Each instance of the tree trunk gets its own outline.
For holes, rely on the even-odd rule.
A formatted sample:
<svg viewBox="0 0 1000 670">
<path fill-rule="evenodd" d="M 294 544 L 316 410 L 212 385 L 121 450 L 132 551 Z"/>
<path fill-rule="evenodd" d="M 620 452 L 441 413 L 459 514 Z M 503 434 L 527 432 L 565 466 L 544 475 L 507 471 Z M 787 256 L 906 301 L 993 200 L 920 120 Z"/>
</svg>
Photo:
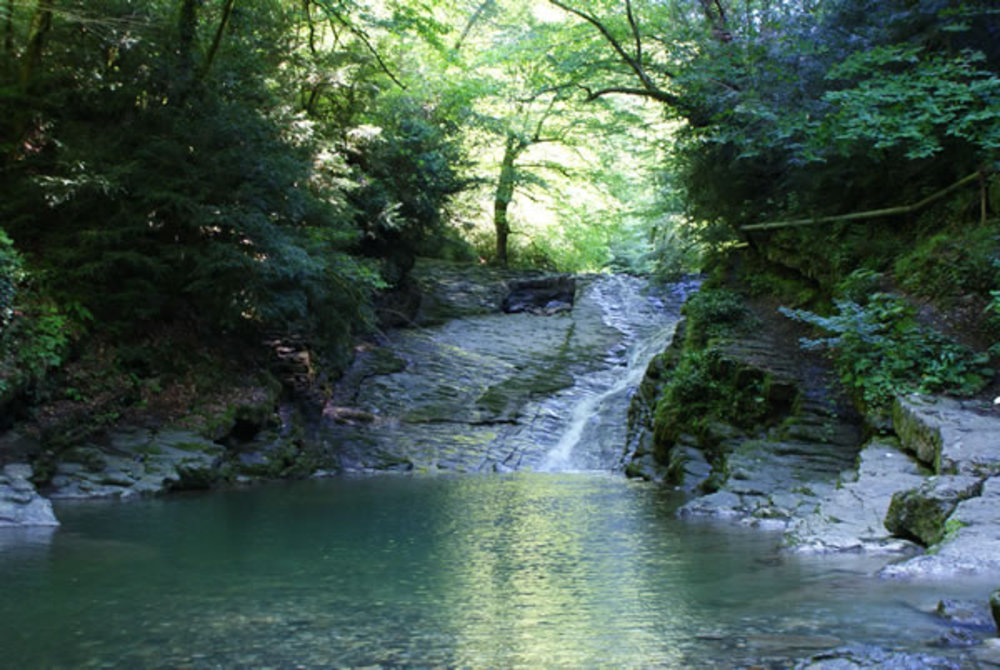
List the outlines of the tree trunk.
<svg viewBox="0 0 1000 670">
<path fill-rule="evenodd" d="M 181 89 L 186 90 L 192 78 L 194 67 L 194 54 L 197 35 L 197 10 L 201 0 L 182 0 L 178 27 L 179 47 L 179 62 Z"/>
<path fill-rule="evenodd" d="M 199 74 L 199 79 L 205 79 L 214 61 L 220 46 L 236 0 L 225 0 L 221 19 L 202 68 Z"/>
<path fill-rule="evenodd" d="M 508 214 L 509 206 L 513 196 L 516 180 L 516 173 L 515 162 L 524 147 L 515 135 L 508 134 L 494 201 L 494 224 L 496 235 L 496 262 L 506 268 L 508 264 L 508 241 L 510 230 Z"/>
<path fill-rule="evenodd" d="M 22 90 L 27 90 L 33 81 L 41 64 L 46 38 L 52 27 L 53 13 L 52 0 L 39 0 L 36 7 L 32 21 L 20 75 L 20 86 Z"/>
<path fill-rule="evenodd" d="M 4 39 L 4 51 L 8 59 L 13 58 L 14 46 L 14 31 L 13 26 L 14 0 L 7 0 L 6 7 L 6 11 Z"/>
</svg>

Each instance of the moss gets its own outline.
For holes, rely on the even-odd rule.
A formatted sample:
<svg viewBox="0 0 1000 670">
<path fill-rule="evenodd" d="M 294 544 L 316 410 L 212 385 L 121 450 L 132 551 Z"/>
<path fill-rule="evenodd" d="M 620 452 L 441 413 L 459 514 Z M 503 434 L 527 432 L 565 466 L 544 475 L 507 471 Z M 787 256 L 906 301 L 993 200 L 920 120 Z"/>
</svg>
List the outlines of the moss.
<svg viewBox="0 0 1000 670">
<path fill-rule="evenodd" d="M 769 373 L 727 356 L 715 347 L 700 351 L 688 351 L 682 356 L 669 381 L 663 386 L 654 415 L 654 452 L 660 462 L 682 433 L 695 434 L 704 448 L 715 449 L 729 433 L 739 432 L 731 429 L 724 431 L 714 430 L 713 426 L 721 424 L 749 432 L 775 422 L 778 417 L 790 410 L 796 400 L 794 395 L 790 397 L 787 385 L 775 383 Z"/>
</svg>

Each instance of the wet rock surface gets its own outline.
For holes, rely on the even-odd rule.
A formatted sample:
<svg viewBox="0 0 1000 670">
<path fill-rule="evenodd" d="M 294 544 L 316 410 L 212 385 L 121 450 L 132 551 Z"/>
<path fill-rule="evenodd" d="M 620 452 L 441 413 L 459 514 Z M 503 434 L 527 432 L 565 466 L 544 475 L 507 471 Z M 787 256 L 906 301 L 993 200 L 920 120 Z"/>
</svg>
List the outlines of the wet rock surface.
<svg viewBox="0 0 1000 670">
<path fill-rule="evenodd" d="M 974 476 L 982 478 L 1000 474 L 1000 413 L 979 403 L 938 396 L 909 395 L 897 399 L 893 412 L 894 427 L 903 445 L 937 473 Z"/>
<path fill-rule="evenodd" d="M 317 433 L 325 445 L 324 470 L 405 470 L 504 471 L 525 468 L 619 469 L 628 400 L 650 356 L 667 345 L 683 298 L 683 290 L 648 291 L 646 282 L 634 277 L 512 278 L 501 273 L 472 286 L 432 267 L 418 280 L 429 292 L 425 300 L 435 316 L 455 316 L 438 325 L 388 331 L 380 341 L 359 356 L 333 394 L 334 411 L 329 412 Z M 553 451 L 565 457 L 579 441 L 603 445 L 585 461 L 569 465 L 548 458 Z M 541 305 L 505 314 L 515 303 Z M 370 421 L 337 420 L 348 415 L 373 417 Z"/>
<path fill-rule="evenodd" d="M 56 526 L 60 524 L 53 513 L 51 502 L 39 495 L 31 481 L 33 474 L 31 466 L 27 464 L 7 464 L 0 473 L 0 528 L 15 527 Z"/>
<path fill-rule="evenodd" d="M 939 579 L 962 575 L 973 576 L 1000 575 L 1000 478 L 992 478 L 983 483 L 981 495 L 959 503 L 946 522 L 951 527 L 940 543 L 933 545 L 928 553 L 905 562 L 887 566 L 880 572 L 883 576 L 897 578 L 926 578 Z"/>
<path fill-rule="evenodd" d="M 155 432 L 144 429 L 133 429 L 111 433 L 106 444 L 85 444 L 71 449 L 64 454 L 46 492 L 53 499 L 112 498 L 125 499 L 138 496 L 158 494 L 168 490 L 208 488 L 220 478 L 218 467 L 225 448 L 192 432 L 179 430 Z"/>
<path fill-rule="evenodd" d="M 909 455 L 900 449 L 895 440 L 877 439 L 868 442 L 859 455 L 856 474 L 845 473 L 839 484 L 816 501 L 815 509 L 792 523 L 785 538 L 785 546 L 797 553 L 819 553 L 860 552 L 876 554 L 910 554 L 919 552 L 919 548 L 910 541 L 893 537 L 883 522 L 894 495 L 923 483 L 927 471 Z"/>
</svg>

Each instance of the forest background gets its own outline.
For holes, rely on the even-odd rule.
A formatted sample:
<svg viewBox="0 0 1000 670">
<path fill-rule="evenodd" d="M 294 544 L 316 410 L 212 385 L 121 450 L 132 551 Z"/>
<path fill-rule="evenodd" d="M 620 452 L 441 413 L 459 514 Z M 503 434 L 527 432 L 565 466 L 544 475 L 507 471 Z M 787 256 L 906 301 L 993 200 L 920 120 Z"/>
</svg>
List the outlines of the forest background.
<svg viewBox="0 0 1000 670">
<path fill-rule="evenodd" d="M 1000 182 L 1000 12 L 989 0 L 731 0 L 3 0 L 0 9 L 0 430 L 56 401 L 76 404 L 91 426 L 115 422 L 124 410 L 170 396 L 178 412 L 240 370 L 266 374 L 269 339 L 306 341 L 333 376 L 349 361 L 356 336 L 378 328 L 378 300 L 405 286 L 417 256 L 563 271 L 626 271 L 667 279 L 701 267 L 788 307 L 789 314 L 835 333 L 846 379 L 863 378 L 873 404 L 907 378 L 914 387 L 982 390 L 1000 331 Z M 919 335 L 921 306 L 946 312 L 964 342 Z M 888 351 L 907 369 L 870 369 Z"/>
</svg>

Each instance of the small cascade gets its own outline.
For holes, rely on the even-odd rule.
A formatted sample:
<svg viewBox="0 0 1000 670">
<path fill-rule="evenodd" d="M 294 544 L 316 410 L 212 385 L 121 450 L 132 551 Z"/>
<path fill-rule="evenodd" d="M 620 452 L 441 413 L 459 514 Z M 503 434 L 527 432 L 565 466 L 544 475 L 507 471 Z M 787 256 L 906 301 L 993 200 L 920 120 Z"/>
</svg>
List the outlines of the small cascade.
<svg viewBox="0 0 1000 670">
<path fill-rule="evenodd" d="M 608 367 L 579 377 L 573 386 L 580 399 L 572 408 L 568 424 L 558 441 L 536 468 L 542 471 L 577 471 L 614 469 L 619 463 L 625 438 L 628 404 L 651 359 L 667 347 L 675 329 L 681 304 L 691 292 L 697 289 L 698 282 L 693 280 L 677 283 L 660 293 L 648 289 L 647 282 L 634 277 L 620 275 L 597 279 L 580 300 L 591 300 L 601 307 L 603 323 L 621 332 L 622 340 L 607 352 L 605 358 Z"/>
<path fill-rule="evenodd" d="M 439 325 L 387 331 L 381 346 L 356 360 L 360 367 L 344 376 L 355 381 L 355 387 L 343 395 L 353 410 L 372 418 L 364 422 L 323 421 L 317 435 L 329 447 L 327 469 L 343 471 L 401 470 L 470 472 L 523 470 L 568 471 L 612 471 L 620 468 L 626 439 L 628 406 L 651 358 L 668 346 L 684 299 L 698 286 L 695 280 L 654 287 L 641 278 L 621 275 L 578 276 L 574 308 L 550 314 L 487 312 L 479 314 L 459 314 Z"/>
</svg>

